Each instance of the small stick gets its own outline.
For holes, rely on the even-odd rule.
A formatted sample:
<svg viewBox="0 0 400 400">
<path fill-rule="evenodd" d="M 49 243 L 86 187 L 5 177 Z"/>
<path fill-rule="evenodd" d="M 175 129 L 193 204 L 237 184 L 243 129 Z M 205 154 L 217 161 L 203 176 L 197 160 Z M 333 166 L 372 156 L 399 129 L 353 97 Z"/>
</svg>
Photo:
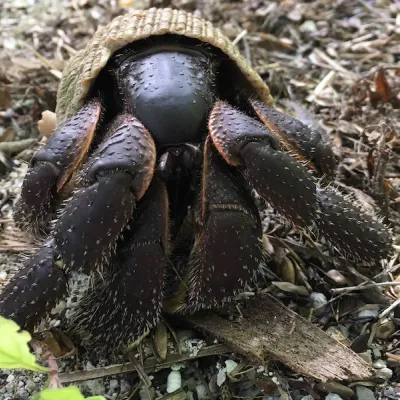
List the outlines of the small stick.
<svg viewBox="0 0 400 400">
<path fill-rule="evenodd" d="M 143 366 L 135 357 L 132 353 L 133 352 L 129 352 L 128 356 L 133 366 L 134 366 L 139 377 L 142 382 L 147 388 L 151 386 L 151 381 L 149 377 L 146 373 Z"/>
<path fill-rule="evenodd" d="M 1 151 L 7 154 L 14 153 L 18 153 L 30 147 L 38 142 L 37 139 L 22 139 L 24 140 L 14 141 L 4 142 L 0 143 L 0 151 Z"/>
<path fill-rule="evenodd" d="M 364 290 L 377 287 L 388 286 L 400 286 L 400 282 L 383 282 L 379 283 L 375 283 L 369 284 L 362 286 L 356 286 L 341 288 L 331 289 L 331 292 L 336 293 L 346 293 L 354 291 Z"/>
<path fill-rule="evenodd" d="M 245 29 L 241 31 L 237 36 L 232 43 L 234 45 L 235 45 L 242 39 L 247 35 L 247 29 L 246 31 Z"/>
<path fill-rule="evenodd" d="M 62 385 L 58 371 L 59 371 L 57 361 L 54 355 L 49 349 L 34 341 L 31 344 L 37 356 L 42 356 L 42 358 L 48 362 L 49 370 L 48 388 L 55 389 L 62 388 Z"/>
<path fill-rule="evenodd" d="M 228 346 L 224 344 L 218 344 L 202 348 L 196 355 L 192 356 L 188 353 L 182 354 L 176 354 L 168 355 L 165 361 L 161 363 L 158 363 L 156 358 L 152 357 L 144 361 L 144 370 L 147 372 L 156 371 L 170 367 L 172 364 L 204 357 L 232 352 L 232 349 Z M 98 368 L 88 371 L 77 371 L 66 373 L 59 374 L 60 382 L 64 384 L 96 379 L 119 374 L 136 372 L 136 368 L 134 364 L 130 362 L 123 364 L 119 364 Z"/>
<path fill-rule="evenodd" d="M 395 301 L 387 308 L 379 314 L 378 318 L 380 319 L 385 317 L 387 315 L 395 308 L 399 305 L 400 305 L 400 298 L 399 298 Z"/>
</svg>

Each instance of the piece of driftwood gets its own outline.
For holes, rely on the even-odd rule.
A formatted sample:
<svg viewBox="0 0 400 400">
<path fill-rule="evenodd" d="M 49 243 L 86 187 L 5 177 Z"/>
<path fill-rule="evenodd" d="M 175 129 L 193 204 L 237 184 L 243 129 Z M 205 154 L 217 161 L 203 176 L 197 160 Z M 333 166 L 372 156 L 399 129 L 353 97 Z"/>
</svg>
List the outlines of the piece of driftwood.
<svg viewBox="0 0 400 400">
<path fill-rule="evenodd" d="M 250 297 L 240 309 L 241 315 L 233 308 L 228 310 L 236 314 L 233 320 L 220 313 L 207 313 L 194 315 L 187 318 L 198 329 L 226 343 L 234 350 L 247 358 L 256 365 L 264 365 L 271 360 L 276 360 L 282 362 L 296 372 L 321 381 L 346 380 L 352 381 L 372 378 L 374 374 L 372 368 L 354 352 L 329 336 L 322 330 L 283 305 L 280 301 L 268 295 Z"/>
</svg>

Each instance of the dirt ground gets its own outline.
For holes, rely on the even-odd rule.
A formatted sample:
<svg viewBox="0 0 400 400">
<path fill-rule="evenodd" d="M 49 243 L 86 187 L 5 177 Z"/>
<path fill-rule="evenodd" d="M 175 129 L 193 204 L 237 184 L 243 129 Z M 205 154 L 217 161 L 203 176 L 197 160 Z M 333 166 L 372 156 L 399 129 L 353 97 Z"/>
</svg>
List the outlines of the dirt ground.
<svg viewBox="0 0 400 400">
<path fill-rule="evenodd" d="M 378 215 L 391 227 L 395 239 L 393 256 L 374 268 L 346 265 L 315 239 L 303 236 L 285 220 L 268 209 L 262 213 L 265 235 L 286 241 L 287 247 L 276 246 L 272 265 L 278 277 L 293 286 L 277 287 L 271 292 L 284 299 L 285 303 L 358 353 L 380 373 L 380 382 L 346 382 L 321 385 L 278 364 L 262 371 L 271 383 L 267 387 L 257 384 L 256 373 L 260 371 L 235 355 L 224 351 L 197 361 L 181 361 L 182 390 L 173 397 L 166 392 L 168 375 L 172 379 L 170 367 L 152 373 L 148 387 L 134 374 L 118 374 L 78 383 L 85 396 L 100 394 L 109 399 L 158 398 L 190 399 L 221 398 L 252 398 L 305 400 L 314 399 L 400 399 L 400 289 L 384 282 L 400 282 L 399 268 L 400 236 L 400 2 L 395 0 L 240 1 L 208 0 L 126 0 L 114 1 L 70 0 L 3 0 L 0 10 L 0 285 L 5 284 L 22 264 L 22 259 L 32 244 L 13 226 L 12 213 L 29 160 L 42 137 L 37 127 L 42 111 L 55 109 L 57 88 L 66 61 L 86 44 L 98 27 L 106 24 L 116 16 L 134 9 L 156 6 L 169 6 L 193 12 L 210 20 L 235 42 L 246 59 L 267 83 L 279 109 L 295 116 L 307 124 L 325 130 L 331 137 L 333 149 L 340 162 L 334 184 L 345 194 L 349 195 L 366 209 Z M 0 370 L 0 399 L 28 399 L 43 387 L 45 376 Z M 90 371 L 123 361 L 123 358 L 105 359 L 84 352 L 71 359 L 62 359 L 59 364 L 60 372 L 67 374 L 77 370 Z M 198 351 L 207 344 L 200 335 L 192 331 L 177 331 L 178 340 L 189 351 Z M 236 376 L 226 372 L 232 360 L 245 363 L 247 370 Z M 319 300 L 328 305 L 323 313 L 311 314 Z M 302 273 L 293 278 L 288 271 L 287 259 Z M 369 291 L 352 290 L 351 286 L 372 285 Z M 144 345 L 143 357 L 152 355 L 151 345 Z M 309 289 L 304 299 L 296 290 L 301 286 Z M 173 338 L 169 334 L 168 351 L 174 352 Z M 337 288 L 350 287 L 345 296 L 340 296 Z M 54 314 L 49 324 L 58 325 L 59 314 Z M 321 256 L 309 256 L 315 247 L 320 248 Z"/>
</svg>

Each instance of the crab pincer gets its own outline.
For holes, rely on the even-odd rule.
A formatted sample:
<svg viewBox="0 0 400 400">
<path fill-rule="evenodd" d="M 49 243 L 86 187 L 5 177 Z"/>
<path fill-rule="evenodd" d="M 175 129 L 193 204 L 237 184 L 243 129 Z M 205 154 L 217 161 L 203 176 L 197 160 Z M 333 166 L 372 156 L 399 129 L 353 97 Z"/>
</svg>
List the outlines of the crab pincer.
<svg viewBox="0 0 400 400">
<path fill-rule="evenodd" d="M 82 173 L 82 187 L 76 191 L 66 206 L 55 227 L 54 237 L 63 261 L 71 268 L 87 270 L 100 263 L 106 261 L 112 247 L 132 216 L 137 201 L 141 199 L 146 191 L 153 176 L 156 158 L 155 145 L 151 135 L 135 117 L 127 114 L 123 114 L 116 118 L 108 130 L 106 138 L 99 146 L 89 159 Z"/>
<path fill-rule="evenodd" d="M 320 234 L 350 259 L 368 262 L 376 262 L 391 251 L 391 233 L 382 223 L 372 216 L 367 214 L 330 188 L 320 187 L 316 178 L 324 172 L 330 173 L 334 163 L 333 151 L 326 147 L 322 138 L 317 136 L 301 123 L 257 103 L 253 102 L 254 108 L 265 125 L 260 124 L 242 112 L 221 101 L 213 109 L 209 123 L 209 131 L 214 144 L 227 163 L 241 169 L 243 174 L 257 191 L 278 210 L 303 228 L 315 227 Z M 308 132 L 312 143 L 304 144 Z M 316 163 L 306 162 L 305 154 Z M 320 165 L 326 165 L 323 169 Z M 329 162 L 324 164 L 324 160 Z"/>
<path fill-rule="evenodd" d="M 272 203 L 276 209 L 289 217 L 296 223 L 307 225 L 311 224 L 317 213 L 316 186 L 314 180 L 308 171 L 289 154 L 284 152 L 280 141 L 263 125 L 247 115 L 224 102 L 219 102 L 215 106 L 211 114 L 209 122 L 209 130 L 213 143 L 229 165 L 239 167 L 244 167 L 243 172 L 246 178 L 263 197 Z"/>
<path fill-rule="evenodd" d="M 43 319 L 67 293 L 67 275 L 62 266 L 57 263 L 53 243 L 48 243 L 37 252 L 12 279 L 2 292 L 0 298 L 0 315 L 11 318 L 23 329 L 33 330 L 39 320 Z"/>
<path fill-rule="evenodd" d="M 14 218 L 21 227 L 35 232 L 39 228 L 43 228 L 47 221 L 54 216 L 55 209 L 60 198 L 60 192 L 83 160 L 91 144 L 101 112 L 101 106 L 99 101 L 93 99 L 80 109 L 77 113 L 62 124 L 48 139 L 45 145 L 36 152 L 30 161 L 30 168 L 24 180 L 19 201 L 14 214 Z"/>
<path fill-rule="evenodd" d="M 194 310 L 213 307 L 223 304 L 254 278 L 263 260 L 262 247 L 262 231 L 261 220 L 252 200 L 249 190 L 244 190 L 243 178 L 224 162 L 214 147 L 210 139 L 207 139 L 204 151 L 203 175 L 201 197 L 199 207 L 199 217 L 200 225 L 196 231 L 195 241 L 189 261 L 189 275 L 187 279 L 189 284 L 188 297 L 188 306 L 182 310 Z"/>
</svg>

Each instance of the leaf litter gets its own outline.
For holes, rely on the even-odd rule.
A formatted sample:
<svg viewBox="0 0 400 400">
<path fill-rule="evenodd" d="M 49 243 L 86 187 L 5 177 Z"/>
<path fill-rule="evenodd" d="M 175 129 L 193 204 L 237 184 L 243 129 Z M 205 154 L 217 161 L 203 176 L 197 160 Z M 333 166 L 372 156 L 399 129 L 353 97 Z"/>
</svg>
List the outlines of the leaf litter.
<svg viewBox="0 0 400 400">
<path fill-rule="evenodd" d="M 61 2 L 53 0 L 3 0 L 0 22 L 0 286 L 6 284 L 35 245 L 34 241 L 16 229 L 12 221 L 12 213 L 29 160 L 42 136 L 36 124 L 44 110 L 54 111 L 57 86 L 66 60 L 85 45 L 98 26 L 106 24 L 117 15 L 133 9 L 154 6 L 171 6 L 198 13 L 220 27 L 237 45 L 248 61 L 269 85 L 279 108 L 292 114 L 310 125 L 323 128 L 331 137 L 334 150 L 340 161 L 335 183 L 341 191 L 352 196 L 367 209 L 380 215 L 392 227 L 395 238 L 395 253 L 391 259 L 379 266 L 350 265 L 344 260 L 329 252 L 324 243 L 299 231 L 261 200 L 264 233 L 271 255 L 269 280 L 245 289 L 248 294 L 267 293 L 280 300 L 299 315 L 322 329 L 334 339 L 355 351 L 375 370 L 380 380 L 320 383 L 291 369 L 278 361 L 255 366 L 226 345 L 214 344 L 214 338 L 192 330 L 158 328 L 154 344 L 151 338 L 142 344 L 133 364 L 122 358 L 104 359 L 81 349 L 73 356 L 57 359 L 61 382 L 78 384 L 85 396 L 100 394 L 112 399 L 153 398 L 210 398 L 321 399 L 325 398 L 400 399 L 400 294 L 398 286 L 400 279 L 400 141 L 400 67 L 400 2 L 387 0 L 309 1 L 283 0 L 279 1 L 169 0 L 74 0 Z M 0 375 L 0 399 L 11 399 L 14 393 L 23 400 L 35 395 L 44 384 L 40 376 L 7 371 Z M 41 328 L 57 328 L 75 305 L 84 282 L 77 280 L 69 299 L 57 308 Z M 167 379 L 174 361 L 184 365 L 180 370 L 182 390 L 167 394 Z M 239 365 L 228 374 L 223 366 L 230 360 Z M 134 369 L 137 362 L 143 367 Z"/>
</svg>

